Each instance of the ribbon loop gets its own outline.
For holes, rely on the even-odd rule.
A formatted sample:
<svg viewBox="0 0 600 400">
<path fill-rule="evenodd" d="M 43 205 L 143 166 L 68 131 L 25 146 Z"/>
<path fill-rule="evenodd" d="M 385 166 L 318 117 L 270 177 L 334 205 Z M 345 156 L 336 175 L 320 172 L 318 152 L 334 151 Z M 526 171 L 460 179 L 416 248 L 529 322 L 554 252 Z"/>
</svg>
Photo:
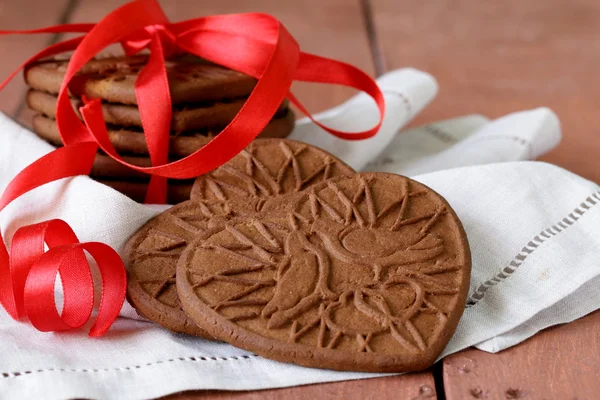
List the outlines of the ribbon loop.
<svg viewBox="0 0 600 400">
<path fill-rule="evenodd" d="M 126 277 L 123 263 L 117 253 L 107 245 L 99 243 L 80 243 L 70 226 L 62 220 L 52 220 L 19 228 L 14 236 L 11 248 L 10 270 L 11 282 L 0 291 L 0 302 L 11 316 L 15 319 L 29 318 L 30 322 L 40 331 L 58 331 L 79 328 L 89 320 L 94 305 L 94 287 L 91 269 L 84 252 L 85 249 L 96 259 L 99 268 L 103 287 L 101 305 L 95 323 L 90 332 L 90 336 L 102 335 L 117 317 L 125 298 Z M 55 295 L 55 285 L 57 274 L 61 280 L 64 300 L 62 314 L 57 311 Z M 46 243 L 48 251 L 43 250 Z"/>
</svg>

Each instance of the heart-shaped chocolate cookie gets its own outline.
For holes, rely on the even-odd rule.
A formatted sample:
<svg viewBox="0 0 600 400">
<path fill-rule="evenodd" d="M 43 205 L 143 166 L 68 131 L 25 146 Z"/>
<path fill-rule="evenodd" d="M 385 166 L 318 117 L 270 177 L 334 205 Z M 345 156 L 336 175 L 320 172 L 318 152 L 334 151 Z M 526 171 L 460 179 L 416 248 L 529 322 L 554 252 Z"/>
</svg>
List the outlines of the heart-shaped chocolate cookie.
<svg viewBox="0 0 600 400">
<path fill-rule="evenodd" d="M 349 176 L 355 173 L 350 167 L 326 152 L 315 147 L 286 139 L 257 139 L 238 155 L 222 166 L 196 180 L 192 193 L 192 200 L 177 205 L 161 214 L 143 226 L 129 241 L 125 252 L 128 259 L 128 299 L 141 315 L 173 331 L 210 338 L 208 334 L 194 323 L 181 309 L 175 286 L 175 274 L 177 260 L 187 244 L 195 238 L 207 238 L 213 233 L 225 227 L 225 219 L 252 215 L 272 202 L 285 204 L 284 196 L 300 192 L 331 177 Z"/>
<path fill-rule="evenodd" d="M 177 289 L 184 311 L 213 337 L 272 359 L 311 367 L 358 371 L 399 372 L 421 370 L 431 365 L 449 341 L 463 312 L 470 277 L 471 257 L 465 233 L 459 220 L 450 206 L 439 194 L 419 183 L 398 175 L 383 173 L 367 173 L 329 179 L 282 201 L 273 198 L 268 211 L 223 219 L 210 233 L 199 236 L 187 246 L 178 261 L 176 277 Z"/>
</svg>

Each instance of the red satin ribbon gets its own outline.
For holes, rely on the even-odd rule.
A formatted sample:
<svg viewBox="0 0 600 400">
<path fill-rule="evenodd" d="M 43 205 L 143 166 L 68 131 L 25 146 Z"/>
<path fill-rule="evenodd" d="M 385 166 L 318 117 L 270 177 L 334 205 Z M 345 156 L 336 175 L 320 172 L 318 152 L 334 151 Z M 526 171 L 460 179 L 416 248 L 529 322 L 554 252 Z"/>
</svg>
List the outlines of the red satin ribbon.
<svg viewBox="0 0 600 400">
<path fill-rule="evenodd" d="M 57 331 L 78 328 L 85 324 L 91 316 L 94 303 L 94 289 L 92 275 L 84 251 L 85 250 L 96 260 L 102 281 L 102 293 L 98 315 L 90 331 L 90 336 L 100 336 L 106 332 L 117 317 L 122 306 L 125 295 L 126 277 L 124 266 L 118 254 L 106 244 L 94 242 L 80 243 L 72 229 L 63 220 L 52 220 L 23 227 L 14 234 L 11 250 L 10 271 L 2 271 L 3 278 L 12 277 L 12 280 L 3 279 L 1 290 L 6 293 L 12 291 L 12 295 L 4 299 L 3 305 L 8 313 L 17 320 L 27 316 L 34 327 L 41 331 Z M 55 305 L 54 290 L 57 273 L 60 273 L 64 296 L 62 315 L 58 313 Z M 44 253 L 44 243 L 50 249 Z"/>
<path fill-rule="evenodd" d="M 224 164 L 248 145 L 269 122 L 285 97 L 311 118 L 310 114 L 289 91 L 293 80 L 344 85 L 364 91 L 374 99 L 380 111 L 380 122 L 372 129 L 355 133 L 338 131 L 314 122 L 329 133 L 346 140 L 359 140 L 371 137 L 378 131 L 385 111 L 384 98 L 376 83 L 362 71 L 350 65 L 300 51 L 297 43 L 278 20 L 269 15 L 254 13 L 203 17 L 176 23 L 169 22 L 156 0 L 137 0 L 118 8 L 96 24 L 67 24 L 29 31 L 0 31 L 0 34 L 17 34 L 79 32 L 85 35 L 52 45 L 29 59 L 1 85 L 0 90 L 21 68 L 38 59 L 73 50 L 58 97 L 56 118 L 61 137 L 65 146 L 37 160 L 16 176 L 0 199 L 0 210 L 22 194 L 46 183 L 71 176 L 89 174 L 98 147 L 116 161 L 131 168 L 152 175 L 145 202 L 164 203 L 166 194 L 166 178 L 194 178 Z M 104 291 L 98 317 L 89 335 L 101 335 L 116 318 L 124 300 L 126 286 L 123 265 L 115 251 L 99 243 L 80 243 L 65 222 L 55 220 L 22 228 L 14 235 L 10 257 L 0 234 L 0 302 L 13 318 L 19 319 L 27 316 L 35 327 L 43 331 L 63 330 L 81 326 L 90 316 L 93 299 L 88 265 L 82 250 L 88 251 L 96 260 L 100 269 Z M 180 53 L 191 53 L 225 67 L 245 73 L 257 79 L 257 85 L 240 111 L 227 127 L 205 146 L 186 158 L 168 164 L 168 141 L 172 107 L 164 59 Z M 84 99 L 85 106 L 80 109 L 84 122 L 79 120 L 69 101 L 68 88 L 70 81 L 83 66 L 106 47 L 119 42 L 129 56 L 148 48 L 150 55 L 135 84 L 135 91 L 152 165 L 144 168 L 126 163 L 116 152 L 109 139 L 99 99 Z M 61 316 L 57 313 L 52 292 L 57 271 L 61 274 L 65 295 L 65 305 Z M 44 240 L 51 249 L 46 253 L 42 252 Z"/>
</svg>

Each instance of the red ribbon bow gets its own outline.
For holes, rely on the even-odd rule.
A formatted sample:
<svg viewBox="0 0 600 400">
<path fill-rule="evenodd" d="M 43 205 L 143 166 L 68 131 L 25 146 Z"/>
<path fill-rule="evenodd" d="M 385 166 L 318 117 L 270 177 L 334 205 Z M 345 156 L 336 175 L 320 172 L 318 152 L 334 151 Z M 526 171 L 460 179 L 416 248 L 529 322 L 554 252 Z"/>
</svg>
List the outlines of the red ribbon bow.
<svg viewBox="0 0 600 400">
<path fill-rule="evenodd" d="M 73 50 L 58 97 L 56 119 L 64 147 L 50 153 L 31 164 L 15 177 L 0 198 L 0 210 L 21 195 L 43 184 L 67 177 L 89 174 L 98 147 L 116 161 L 131 168 L 151 175 L 145 202 L 165 203 L 167 178 L 194 178 L 224 164 L 248 145 L 269 122 L 282 102 L 286 97 L 320 127 L 337 137 L 348 140 L 360 140 L 374 136 L 380 127 L 385 108 L 383 95 L 373 80 L 362 71 L 350 65 L 300 51 L 297 43 L 280 22 L 272 16 L 256 13 L 210 16 L 173 23 L 169 22 L 156 0 L 137 0 L 116 9 L 97 24 L 67 24 L 29 31 L 0 31 L 0 34 L 20 34 L 78 32 L 85 35 L 55 44 L 43 50 L 27 61 L 0 85 L 0 90 L 25 66 L 38 59 Z M 75 235 L 65 222 L 56 220 L 21 228 L 13 237 L 10 257 L 0 234 L 0 302 L 14 319 L 26 317 L 40 331 L 56 331 L 80 327 L 89 319 L 93 304 L 93 286 L 84 249 L 96 259 L 102 276 L 103 292 L 100 309 L 90 336 L 102 335 L 116 318 L 124 301 L 126 282 L 123 263 L 113 249 L 100 243 L 79 243 Z M 206 145 L 186 158 L 168 164 L 168 144 L 172 108 L 164 59 L 180 53 L 189 53 L 256 78 L 258 82 L 243 107 L 227 127 Z M 151 160 L 152 167 L 141 167 L 126 163 L 116 152 L 109 139 L 99 99 L 84 99 L 85 105 L 80 109 L 84 122 L 79 120 L 69 101 L 68 85 L 77 72 L 104 48 L 113 43 L 120 43 L 128 56 L 146 49 L 150 50 L 148 61 L 139 74 L 135 84 L 135 92 Z M 334 130 L 319 124 L 289 91 L 293 80 L 344 85 L 364 91 L 374 99 L 380 111 L 380 122 L 369 131 L 353 133 Z M 53 292 L 57 271 L 61 276 L 65 300 L 62 316 L 57 313 Z M 44 241 L 50 250 L 44 254 Z"/>
</svg>

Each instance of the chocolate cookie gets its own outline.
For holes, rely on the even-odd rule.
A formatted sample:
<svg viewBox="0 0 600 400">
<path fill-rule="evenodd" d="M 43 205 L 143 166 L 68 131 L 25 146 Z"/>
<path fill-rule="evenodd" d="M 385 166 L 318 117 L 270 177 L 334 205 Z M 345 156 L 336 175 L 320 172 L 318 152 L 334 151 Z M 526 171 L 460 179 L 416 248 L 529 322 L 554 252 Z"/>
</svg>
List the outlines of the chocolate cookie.
<svg viewBox="0 0 600 400">
<path fill-rule="evenodd" d="M 200 236 L 187 246 L 178 261 L 176 279 L 179 297 L 186 313 L 212 336 L 268 358 L 317 368 L 379 372 L 405 372 L 425 369 L 435 361 L 451 337 L 462 314 L 468 288 L 471 263 L 469 247 L 462 225 L 450 206 L 439 194 L 419 183 L 397 175 L 382 173 L 367 173 L 326 180 L 267 213 L 225 221 L 224 227 Z"/>
<path fill-rule="evenodd" d="M 181 309 L 175 285 L 175 264 L 186 244 L 194 238 L 208 236 L 212 231 L 211 221 L 214 212 L 227 216 L 228 212 L 221 204 L 210 205 L 193 202 L 186 202 L 177 205 L 166 212 L 161 214 L 143 226 L 129 241 L 125 250 L 128 266 L 128 289 L 127 296 L 129 301 L 139 314 L 175 332 L 211 338 L 203 329 L 198 327 Z"/>
<path fill-rule="evenodd" d="M 183 250 L 187 242 L 195 238 L 195 228 L 190 225 L 198 226 L 197 221 L 213 229 L 222 229 L 225 219 L 240 218 L 255 214 L 255 210 L 269 202 L 269 192 L 258 191 L 254 194 L 243 197 L 243 203 L 237 195 L 237 191 L 228 186 L 226 179 L 221 182 L 217 172 L 215 180 L 208 183 L 216 192 L 207 193 L 209 199 L 197 198 L 178 205 L 165 212 L 142 227 L 128 242 L 126 253 L 129 259 L 129 283 L 131 303 L 146 317 L 174 331 L 190 333 L 187 329 L 191 325 L 178 303 L 171 296 L 169 301 L 161 302 L 161 298 L 152 301 L 154 288 L 141 285 L 137 282 L 146 273 L 162 276 L 174 276 L 178 256 Z M 264 181 L 273 182 L 273 189 L 279 181 L 280 188 L 279 194 L 284 195 L 290 191 L 294 192 L 297 185 L 293 183 L 296 170 L 302 176 L 308 176 L 318 170 L 326 157 L 328 172 L 322 171 L 304 184 L 307 188 L 312 184 L 317 184 L 327 177 L 332 176 L 352 175 L 354 171 L 337 159 L 314 147 L 284 139 L 257 139 L 246 149 L 245 154 L 254 154 L 249 159 L 252 164 L 252 168 L 245 169 L 239 174 L 247 180 L 257 179 L 259 183 Z M 276 154 L 280 151 L 282 143 L 287 148 L 303 154 L 302 162 L 288 162 Z M 239 155 L 217 169 L 236 170 L 239 166 Z M 175 237 L 185 241 L 173 248 L 162 237 L 170 238 Z M 168 282 L 170 297 L 174 292 L 174 280 Z M 159 243 L 153 247 L 143 247 L 142 243 Z M 289 168 L 290 179 L 287 172 L 278 172 Z M 235 196 L 228 197 L 232 189 Z M 226 185 L 221 188 L 220 184 L 212 182 L 220 182 Z M 269 180 L 266 173 L 273 174 Z M 157 311 L 149 311 L 154 306 Z M 139 254 L 145 254 L 141 259 Z"/>
<path fill-rule="evenodd" d="M 250 76 L 209 63 L 193 56 L 186 55 L 175 58 L 166 62 L 172 104 L 178 104 L 213 101 L 246 97 L 250 94 L 257 81 Z M 85 95 L 91 98 L 100 98 L 109 102 L 125 104 L 137 104 L 134 89 L 134 84 L 139 72 L 148 60 L 146 55 L 131 57 L 112 57 L 90 61 L 86 65 L 71 82 L 69 88 L 74 95 L 78 97 Z M 51 60 L 32 64 L 25 72 L 25 80 L 31 88 L 57 94 L 62 83 L 68 62 L 68 60 Z"/>
<path fill-rule="evenodd" d="M 227 201 L 239 203 L 240 207 L 246 205 L 248 198 L 257 197 L 264 199 L 274 198 L 287 193 L 297 193 L 318 182 L 336 176 L 349 176 L 355 174 L 354 170 L 330 154 L 320 149 L 303 143 L 290 140 L 274 139 L 264 139 L 254 141 L 243 151 L 226 164 L 196 179 L 192 189 L 191 198 L 213 201 Z"/>
<path fill-rule="evenodd" d="M 191 104 L 173 109 L 172 116 L 171 130 L 176 133 L 209 129 L 222 128 L 229 124 L 245 103 L 245 99 L 235 99 L 229 102 L 221 102 L 202 104 Z M 110 103 L 103 103 L 102 108 L 105 121 L 110 124 L 122 127 L 142 127 L 142 122 L 139 110 L 136 106 Z M 39 90 L 29 90 L 26 100 L 28 107 L 49 117 L 55 118 L 56 112 L 57 97 Z M 289 105 L 286 99 L 281 105 L 274 118 L 280 118 L 286 115 Z M 72 99 L 73 108 L 77 111 L 83 104 L 80 100 Z"/>
<path fill-rule="evenodd" d="M 109 137 L 116 150 L 121 154 L 149 155 L 143 132 L 138 131 L 121 129 L 113 126 L 108 130 Z M 171 156 L 175 158 L 181 158 L 191 154 L 207 143 L 213 136 L 211 131 L 174 136 L 170 137 L 169 151 Z M 295 114 L 290 110 L 283 116 L 272 120 L 259 135 L 258 138 L 281 138 L 286 137 L 290 134 L 294 127 L 295 121 Z M 62 143 L 55 120 L 39 115 L 33 117 L 32 124 L 34 132 L 47 141 L 57 146 L 63 145 Z"/>
</svg>

